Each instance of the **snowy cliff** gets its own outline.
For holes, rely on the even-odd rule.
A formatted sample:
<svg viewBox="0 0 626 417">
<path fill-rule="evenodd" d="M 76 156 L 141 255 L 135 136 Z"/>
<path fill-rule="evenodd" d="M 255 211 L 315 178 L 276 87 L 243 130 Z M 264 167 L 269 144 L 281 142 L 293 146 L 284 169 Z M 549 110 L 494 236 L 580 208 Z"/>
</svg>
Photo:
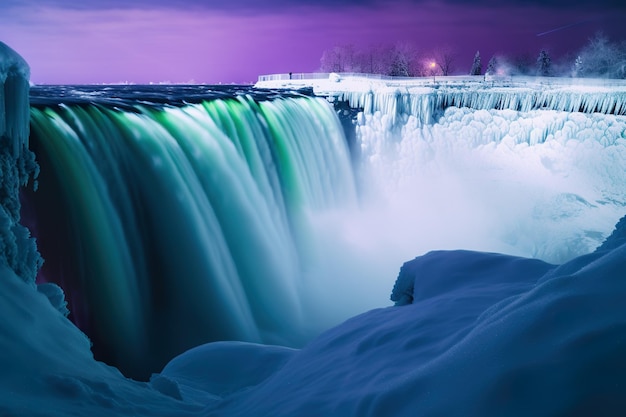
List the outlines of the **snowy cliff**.
<svg viewBox="0 0 626 417">
<path fill-rule="evenodd" d="M 29 124 L 29 67 L 21 57 L 6 45 L 0 42 L 0 266 L 7 266 L 21 278 L 34 286 L 35 276 L 42 262 L 27 228 L 19 224 L 20 210 L 19 189 L 27 184 L 31 177 L 36 177 L 38 170 L 33 153 L 28 150 Z"/>
</svg>

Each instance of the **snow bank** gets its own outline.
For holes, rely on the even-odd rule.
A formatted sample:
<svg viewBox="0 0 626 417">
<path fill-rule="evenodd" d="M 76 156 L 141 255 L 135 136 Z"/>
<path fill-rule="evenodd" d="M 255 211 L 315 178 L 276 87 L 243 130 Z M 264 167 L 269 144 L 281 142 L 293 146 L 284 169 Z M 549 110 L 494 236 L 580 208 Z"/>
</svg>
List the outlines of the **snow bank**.
<svg viewBox="0 0 626 417">
<path fill-rule="evenodd" d="M 125 378 L 115 369 L 93 359 L 88 338 L 73 325 L 64 315 L 54 308 L 44 295 L 36 291 L 6 267 L 0 267 L 0 280 L 2 287 L 0 298 L 0 347 L 2 353 L 0 357 L 0 415 L 15 416 L 56 416 L 79 415 L 102 416 L 134 415 L 139 416 L 183 416 L 199 407 L 190 404 L 184 404 L 144 383 L 136 382 Z"/>
<path fill-rule="evenodd" d="M 257 387 L 234 396 L 221 404 L 208 407 L 215 415 L 286 416 L 432 416 L 447 415 L 488 416 L 621 415 L 626 404 L 623 391 L 626 381 L 626 361 L 623 354 L 625 348 L 626 310 L 623 300 L 626 295 L 626 244 L 611 250 L 581 257 L 556 268 L 545 263 L 493 254 L 462 252 L 435 252 L 406 264 L 401 275 L 413 273 L 415 298 L 410 305 L 374 310 L 349 320 L 325 333 L 292 358 L 284 367 Z"/>
<path fill-rule="evenodd" d="M 558 267 L 538 261 L 493 254 L 462 251 L 434 252 L 407 263 L 400 274 L 407 281 L 413 275 L 414 299 L 411 305 L 372 310 L 329 330 L 300 351 L 240 343 L 220 343 L 201 346 L 174 359 L 148 384 L 126 380 L 115 370 L 91 359 L 88 340 L 41 296 L 6 268 L 0 271 L 4 288 L 0 295 L 0 315 L 11 318 L 0 325 L 0 365 L 5 370 L 0 376 L 3 414 L 41 416 L 45 415 L 230 416 L 367 416 L 504 415 L 590 415 L 619 416 L 626 405 L 622 390 L 626 381 L 626 361 L 622 355 L 626 345 L 623 334 L 626 329 L 626 282 L 622 279 L 626 266 L 626 244 L 578 258 Z M 607 242 L 612 246 L 618 244 L 624 233 L 625 220 Z"/>
<path fill-rule="evenodd" d="M 176 386 L 181 399 L 202 404 L 227 397 L 232 394 L 257 385 L 279 370 L 297 351 L 286 347 L 239 342 L 216 342 L 199 346 L 184 353 L 171 360 L 158 375 L 154 375 L 150 381 L 153 386 L 164 386 L 164 381 L 170 381 L 169 387 Z"/>
</svg>

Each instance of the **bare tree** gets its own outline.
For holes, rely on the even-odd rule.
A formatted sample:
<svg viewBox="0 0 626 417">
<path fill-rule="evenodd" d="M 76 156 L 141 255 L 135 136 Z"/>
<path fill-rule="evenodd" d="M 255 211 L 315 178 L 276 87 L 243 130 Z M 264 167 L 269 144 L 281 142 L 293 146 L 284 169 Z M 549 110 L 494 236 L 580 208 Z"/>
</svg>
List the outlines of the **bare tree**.
<svg viewBox="0 0 626 417">
<path fill-rule="evenodd" d="M 344 45 L 342 46 L 336 46 L 328 50 L 325 50 L 321 58 L 321 70 L 324 72 L 360 72 L 361 70 L 357 52 L 354 45 Z"/>
<path fill-rule="evenodd" d="M 626 75 L 626 43 L 619 44 L 611 42 L 603 33 L 597 32 L 582 49 L 577 57 L 576 66 L 576 75 L 586 77 L 597 77 L 624 78 Z"/>
<path fill-rule="evenodd" d="M 393 47 L 381 45 L 376 46 L 371 46 L 363 51 L 359 54 L 362 71 L 374 74 L 388 74 L 390 71 Z"/>
<path fill-rule="evenodd" d="M 455 68 L 454 63 L 457 57 L 456 52 L 452 49 L 448 47 L 444 47 L 439 49 L 434 52 L 434 61 L 440 70 L 442 76 L 446 76 L 451 75 Z"/>
</svg>

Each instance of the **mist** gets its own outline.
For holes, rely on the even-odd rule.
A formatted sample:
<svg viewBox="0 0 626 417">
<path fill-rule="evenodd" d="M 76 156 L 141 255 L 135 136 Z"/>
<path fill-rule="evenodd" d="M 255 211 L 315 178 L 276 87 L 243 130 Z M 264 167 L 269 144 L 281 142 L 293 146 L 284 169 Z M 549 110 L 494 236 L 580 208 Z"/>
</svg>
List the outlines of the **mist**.
<svg viewBox="0 0 626 417">
<path fill-rule="evenodd" d="M 362 156 L 358 171 L 361 196 L 358 206 L 311 214 L 312 246 L 306 264 L 306 294 L 322 328 L 367 310 L 390 305 L 389 295 L 402 263 L 432 250 L 447 249 L 466 249 L 535 258 L 558 264 L 594 250 L 612 230 L 614 224 L 623 214 L 623 208 L 615 203 L 626 190 L 626 173 L 621 169 L 626 161 L 621 138 L 612 143 L 606 141 L 609 130 L 619 138 L 626 127 L 626 121 L 616 116 L 548 111 L 515 112 L 508 110 L 475 110 L 451 108 L 433 125 L 420 126 L 411 116 L 389 132 L 380 112 L 364 117 L 357 127 Z"/>
</svg>

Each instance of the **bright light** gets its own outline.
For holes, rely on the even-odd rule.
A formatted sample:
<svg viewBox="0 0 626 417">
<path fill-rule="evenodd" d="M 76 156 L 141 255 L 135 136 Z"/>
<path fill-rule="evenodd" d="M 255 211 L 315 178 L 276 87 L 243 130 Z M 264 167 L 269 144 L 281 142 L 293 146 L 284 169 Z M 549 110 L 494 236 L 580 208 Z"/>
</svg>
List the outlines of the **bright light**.
<svg viewBox="0 0 626 417">
<path fill-rule="evenodd" d="M 435 62 L 431 62 L 430 65 L 431 68 L 435 68 L 436 67 L 436 63 Z"/>
</svg>

